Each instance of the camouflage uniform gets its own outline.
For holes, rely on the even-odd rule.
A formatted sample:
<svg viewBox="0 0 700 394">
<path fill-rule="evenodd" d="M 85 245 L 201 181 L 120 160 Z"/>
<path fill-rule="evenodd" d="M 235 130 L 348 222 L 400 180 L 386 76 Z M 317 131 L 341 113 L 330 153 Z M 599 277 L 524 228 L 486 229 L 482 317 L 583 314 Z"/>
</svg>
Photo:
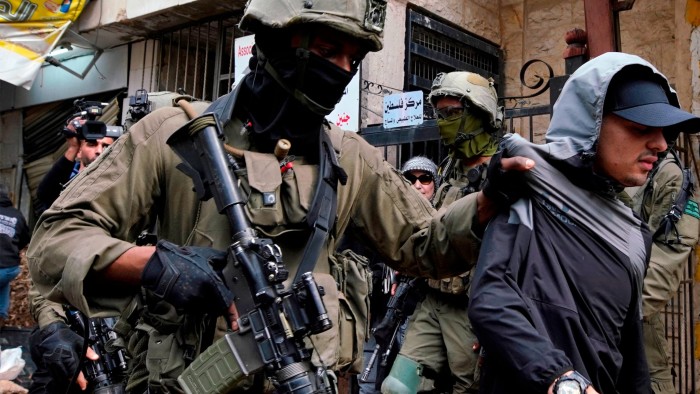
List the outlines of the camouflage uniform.
<svg viewBox="0 0 700 394">
<path fill-rule="evenodd" d="M 452 378 L 452 393 L 464 393 L 472 389 L 476 390 L 477 354 L 471 347 L 477 341 L 467 317 L 469 272 L 454 277 L 428 280 L 429 288 L 424 299 L 409 321 L 409 328 L 400 353 L 418 362 L 431 372 L 425 370 L 419 392 L 436 390 L 435 383 L 445 382 L 438 377 Z M 461 163 L 457 163 L 454 171 L 447 181 L 443 183 L 436 194 L 436 208 L 446 207 L 464 195 L 464 189 L 470 183 L 466 178 L 466 170 L 462 170 Z"/>
<path fill-rule="evenodd" d="M 450 389 L 454 393 L 476 392 L 478 388 L 478 353 L 471 348 L 477 341 L 467 315 L 469 284 L 471 271 L 456 276 L 442 279 L 429 279 L 427 295 L 410 319 L 405 341 L 400 351 L 397 368 L 392 370 L 381 391 L 385 393 L 412 392 L 432 392 Z M 450 148 L 450 155 L 440 173 L 445 180 L 436 193 L 434 200 L 436 209 L 441 210 L 451 206 L 465 196 L 469 197 L 480 190 L 484 180 L 489 159 L 497 151 L 495 134 L 499 129 L 503 110 L 497 106 L 497 96 L 492 82 L 476 74 L 464 71 L 437 75 L 429 98 L 433 107 L 437 106 L 439 97 L 446 96 L 460 99 L 464 110 L 459 114 L 443 119 L 439 116 L 438 123 L 443 141 Z M 405 387 L 404 383 L 394 386 L 398 382 L 405 382 L 400 373 L 404 364 L 418 363 L 422 370 L 419 384 L 415 387 Z M 453 127 L 451 132 L 444 126 L 451 123 Z"/>
</svg>

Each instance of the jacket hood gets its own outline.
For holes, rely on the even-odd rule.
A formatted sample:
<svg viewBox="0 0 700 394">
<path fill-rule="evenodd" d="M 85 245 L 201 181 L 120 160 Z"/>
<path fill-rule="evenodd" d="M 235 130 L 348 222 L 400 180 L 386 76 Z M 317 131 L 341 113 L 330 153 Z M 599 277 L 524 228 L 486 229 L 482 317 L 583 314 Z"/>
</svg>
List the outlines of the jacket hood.
<svg viewBox="0 0 700 394">
<path fill-rule="evenodd" d="M 645 60 L 635 55 L 616 52 L 610 52 L 601 55 L 583 65 L 570 76 L 554 106 L 553 115 L 546 136 L 546 141 L 553 159 L 566 160 L 580 153 L 587 152 L 593 153 L 595 144 L 599 137 L 606 94 L 611 81 L 614 76 L 625 68 L 633 65 L 646 67 L 666 83 L 664 85 L 670 104 L 679 107 L 678 99 L 675 91 L 670 86 L 667 79 L 651 64 Z"/>
</svg>

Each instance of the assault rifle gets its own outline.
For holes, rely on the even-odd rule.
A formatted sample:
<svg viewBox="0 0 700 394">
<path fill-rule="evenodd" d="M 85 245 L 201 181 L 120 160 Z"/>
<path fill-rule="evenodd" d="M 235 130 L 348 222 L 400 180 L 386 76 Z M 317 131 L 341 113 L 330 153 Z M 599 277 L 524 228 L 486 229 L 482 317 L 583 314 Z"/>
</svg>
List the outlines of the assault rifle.
<svg viewBox="0 0 700 394">
<path fill-rule="evenodd" d="M 83 355 L 82 370 L 94 394 L 120 394 L 125 393 L 125 380 L 127 369 L 127 363 L 124 349 L 115 349 L 111 343 L 118 337 L 113 328 L 117 318 L 93 318 L 89 319 L 74 307 L 64 306 L 69 326 L 72 330 L 87 339 L 87 343 L 99 357 L 97 360 L 86 360 Z"/>
<path fill-rule="evenodd" d="M 398 278 L 398 285 L 394 294 L 390 298 L 387 305 L 387 312 L 381 321 L 372 331 L 377 344 L 367 366 L 359 379 L 364 382 L 368 380 L 377 358 L 381 354 L 379 365 L 380 371 L 375 382 L 380 385 L 386 376 L 381 376 L 382 374 L 386 375 L 399 350 L 397 341 L 397 337 L 400 328 L 404 323 L 408 317 L 412 315 L 417 305 L 422 299 L 424 295 L 425 280 L 420 278 L 416 278 L 400 275 Z"/>
<path fill-rule="evenodd" d="M 332 325 L 322 299 L 323 289 L 318 286 L 310 272 L 302 274 L 300 279 L 287 290 L 282 283 L 288 278 L 288 272 L 283 264 L 280 248 L 269 239 L 258 237 L 244 210 L 245 201 L 240 190 L 235 170 L 239 169 L 236 160 L 224 151 L 222 132 L 215 114 L 208 113 L 194 119 L 170 137 L 168 143 L 184 162 L 177 167 L 190 177 L 200 200 L 214 199 L 218 210 L 227 217 L 233 239 L 228 249 L 227 265 L 223 270 L 223 280 L 235 296 L 235 302 L 239 315 L 239 330 L 228 334 L 208 348 L 177 379 L 187 393 L 227 393 L 247 376 L 264 370 L 279 393 L 332 393 L 325 368 L 314 369 L 310 361 L 312 352 L 304 345 L 304 338 L 330 329 Z"/>
</svg>

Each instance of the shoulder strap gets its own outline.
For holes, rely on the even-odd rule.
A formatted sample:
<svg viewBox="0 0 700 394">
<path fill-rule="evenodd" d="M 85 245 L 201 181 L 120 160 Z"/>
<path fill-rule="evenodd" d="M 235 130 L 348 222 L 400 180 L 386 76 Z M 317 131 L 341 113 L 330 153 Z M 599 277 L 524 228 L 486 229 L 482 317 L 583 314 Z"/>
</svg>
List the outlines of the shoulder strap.
<svg viewBox="0 0 700 394">
<path fill-rule="evenodd" d="M 682 165 L 677 153 L 673 148 L 670 151 L 676 164 L 681 168 L 683 181 L 680 190 L 668 212 L 661 220 L 658 227 L 654 233 L 653 239 L 663 239 L 663 242 L 670 244 L 680 242 L 679 235 L 676 226 L 684 212 L 689 199 L 693 195 L 695 186 L 695 181 L 692 173 L 689 169 Z M 675 239 L 668 239 L 672 231 L 675 233 Z M 651 184 L 654 182 L 648 182 Z"/>
<path fill-rule="evenodd" d="M 312 272 L 320 254 L 321 249 L 325 243 L 329 233 L 335 225 L 337 205 L 337 188 L 338 182 L 344 185 L 347 180 L 347 175 L 339 164 L 329 137 L 325 130 L 321 129 L 319 141 L 320 143 L 319 178 L 314 198 L 307 216 L 307 224 L 314 230 L 305 247 L 301 262 L 292 283 L 296 283 L 304 272 Z"/>
</svg>

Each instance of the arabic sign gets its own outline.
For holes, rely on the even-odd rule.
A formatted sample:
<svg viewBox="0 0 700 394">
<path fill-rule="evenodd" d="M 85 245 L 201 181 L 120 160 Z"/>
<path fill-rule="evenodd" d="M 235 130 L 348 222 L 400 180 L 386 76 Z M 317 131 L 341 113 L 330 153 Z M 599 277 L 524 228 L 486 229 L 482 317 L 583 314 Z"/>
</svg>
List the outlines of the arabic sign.
<svg viewBox="0 0 700 394">
<path fill-rule="evenodd" d="M 328 121 L 334 124 L 344 130 L 357 132 L 359 128 L 360 71 L 358 71 L 345 89 L 344 94 L 340 101 L 336 106 L 333 112 L 326 117 Z M 247 36 L 236 38 L 234 42 L 235 52 L 234 70 L 235 74 L 234 86 L 250 71 L 248 67 L 250 57 L 252 56 L 252 48 L 254 44 L 254 35 Z"/>
<path fill-rule="evenodd" d="M 384 104 L 383 127 L 386 129 L 404 126 L 419 125 L 423 123 L 423 91 L 414 91 L 412 92 L 406 92 L 392 95 L 384 96 Z"/>
<path fill-rule="evenodd" d="M 327 116 L 326 119 L 340 128 L 344 130 L 356 132 L 359 130 L 359 117 L 360 113 L 359 109 L 360 105 L 360 72 L 359 70 L 345 89 L 344 94 L 332 113 Z"/>
<path fill-rule="evenodd" d="M 0 5 L 0 79 L 29 90 L 45 58 L 54 48 L 71 22 L 76 20 L 88 0 L 1 0 Z"/>
</svg>

